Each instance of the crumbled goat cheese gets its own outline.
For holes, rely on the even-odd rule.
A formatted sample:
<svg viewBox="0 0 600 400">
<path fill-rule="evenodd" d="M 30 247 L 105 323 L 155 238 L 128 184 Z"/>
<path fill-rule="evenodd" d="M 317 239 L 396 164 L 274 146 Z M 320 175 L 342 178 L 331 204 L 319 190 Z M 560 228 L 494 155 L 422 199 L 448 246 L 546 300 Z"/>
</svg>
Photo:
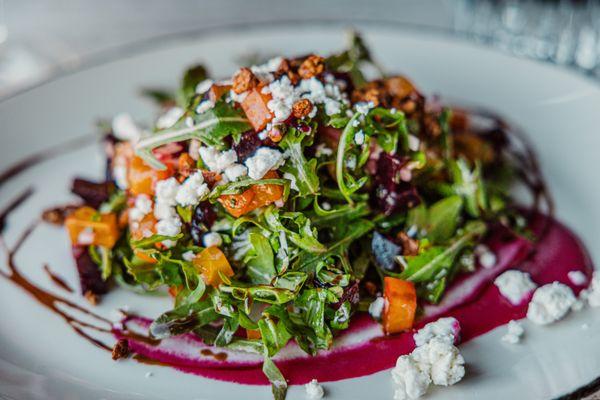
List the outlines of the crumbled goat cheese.
<svg viewBox="0 0 600 400">
<path fill-rule="evenodd" d="M 363 131 L 361 130 L 360 130 L 354 134 L 354 140 L 355 144 L 360 146 L 364 144 L 365 142 L 365 135 Z"/>
<path fill-rule="evenodd" d="M 171 205 L 167 203 L 158 201 L 157 202 L 154 207 L 154 216 L 159 220 L 172 218 L 176 216 L 177 216 L 177 214 L 175 208 Z"/>
<path fill-rule="evenodd" d="M 192 127 L 195 125 L 194 119 L 190 116 L 189 116 L 185 118 L 184 122 L 186 126 L 191 128 Z"/>
<path fill-rule="evenodd" d="M 112 170 L 112 174 L 118 187 L 123 190 L 127 189 L 129 186 L 127 176 L 128 170 L 127 172 L 127 167 L 124 165 L 115 165 Z"/>
<path fill-rule="evenodd" d="M 152 377 L 153 375 L 153 373 L 152 372 L 148 372 L 145 374 L 145 378 L 148 379 Z"/>
<path fill-rule="evenodd" d="M 230 166 L 237 162 L 237 153 L 233 149 L 221 152 L 213 147 L 200 147 L 199 152 L 201 158 L 208 168 L 213 172 L 220 173 Z"/>
<path fill-rule="evenodd" d="M 296 178 L 295 176 L 288 172 L 285 172 L 283 176 L 283 178 L 289 180 L 290 182 L 290 188 L 294 190 L 299 191 L 299 189 L 297 185 Z"/>
<path fill-rule="evenodd" d="M 311 400 L 316 400 L 320 399 L 324 397 L 324 391 L 322 387 L 318 382 L 316 379 L 312 379 L 309 383 L 305 385 L 306 395 L 307 398 Z"/>
<path fill-rule="evenodd" d="M 382 297 L 378 297 L 369 305 L 368 310 L 369 314 L 375 319 L 378 320 L 380 319 L 385 305 L 385 299 Z"/>
<path fill-rule="evenodd" d="M 394 397 L 395 400 L 401 400 L 416 399 L 424 395 L 427 391 L 431 382 L 431 378 L 427 372 L 421 369 L 419 364 L 409 355 L 404 355 L 397 358 L 396 366 L 392 369 L 391 374 L 396 386 Z"/>
<path fill-rule="evenodd" d="M 113 135 L 118 139 L 124 141 L 129 141 L 135 143 L 140 139 L 142 135 L 142 131 L 136 124 L 130 114 L 125 113 L 121 113 L 114 117 L 112 123 L 112 127 Z"/>
<path fill-rule="evenodd" d="M 449 344 L 455 344 L 458 340 L 460 333 L 460 324 L 454 317 L 447 317 L 445 318 L 441 318 L 436 321 L 428 323 L 415 334 L 414 334 L 413 338 L 417 346 L 421 346 L 434 339 L 437 339 Z"/>
<path fill-rule="evenodd" d="M 235 181 L 239 178 L 247 175 L 248 171 L 246 167 L 241 164 L 235 163 L 225 168 L 224 173 L 228 180 L 231 181 Z"/>
<path fill-rule="evenodd" d="M 315 151 L 315 155 L 316 157 L 325 156 L 329 156 L 333 154 L 333 150 L 325 145 L 324 143 L 320 143 L 316 148 Z"/>
<path fill-rule="evenodd" d="M 507 326 L 507 333 L 502 337 L 501 341 L 511 344 L 518 344 L 523 336 L 525 331 L 522 325 L 519 321 L 511 320 Z"/>
<path fill-rule="evenodd" d="M 158 181 L 155 186 L 155 195 L 158 203 L 167 204 L 173 206 L 176 204 L 176 196 L 178 192 L 180 185 L 175 178 L 172 177 L 165 180 Z"/>
<path fill-rule="evenodd" d="M 195 88 L 195 93 L 198 94 L 203 94 L 207 92 L 212 86 L 215 82 L 211 79 L 205 79 L 197 84 Z"/>
<path fill-rule="evenodd" d="M 585 285 L 587 279 L 584 273 L 578 270 L 575 270 L 568 272 L 568 277 L 569 279 L 574 285 L 581 286 Z"/>
<path fill-rule="evenodd" d="M 285 161 L 281 152 L 275 149 L 265 147 L 261 147 L 255 151 L 253 156 L 246 159 L 245 164 L 248 169 L 248 173 L 249 177 L 255 180 L 261 179 L 268 171 L 279 168 Z"/>
<path fill-rule="evenodd" d="M 177 217 L 170 218 L 161 220 L 156 224 L 156 228 L 157 234 L 167 236 L 175 236 L 180 233 L 182 224 L 181 220 Z"/>
<path fill-rule="evenodd" d="M 275 57 L 260 65 L 255 65 L 250 67 L 251 70 L 256 77 L 263 82 L 268 82 L 272 81 L 274 77 L 272 73 L 277 71 L 283 60 L 283 57 Z"/>
<path fill-rule="evenodd" d="M 331 204 L 328 202 L 323 202 L 322 204 L 322 208 L 327 211 L 330 211 L 332 208 Z"/>
<path fill-rule="evenodd" d="M 88 227 L 88 228 L 83 229 L 78 235 L 77 240 L 77 244 L 82 245 L 91 245 L 93 242 L 95 238 L 95 234 L 93 230 L 93 229 Z"/>
<path fill-rule="evenodd" d="M 356 112 L 360 114 L 365 115 L 369 112 L 370 109 L 374 108 L 374 103 L 372 102 L 359 102 L 355 104 L 354 108 Z"/>
<path fill-rule="evenodd" d="M 204 181 L 203 175 L 201 171 L 197 171 L 188 177 L 180 186 L 177 192 L 175 199 L 178 204 L 185 207 L 185 206 L 196 205 L 208 195 L 210 191 L 207 185 Z"/>
<path fill-rule="evenodd" d="M 182 117 L 185 111 L 182 107 L 171 107 L 163 114 L 157 119 L 156 124 L 157 129 L 166 129 L 171 127 L 176 124 L 178 120 Z"/>
<path fill-rule="evenodd" d="M 497 261 L 496 255 L 485 245 L 481 244 L 475 247 L 475 253 L 478 259 L 480 265 L 485 268 L 491 268 L 495 266 Z"/>
<path fill-rule="evenodd" d="M 495 279 L 494 283 L 498 288 L 501 294 L 513 305 L 519 305 L 535 290 L 537 286 L 531 279 L 530 274 L 517 270 L 507 270 Z"/>
<path fill-rule="evenodd" d="M 197 114 L 202 114 L 211 109 L 214 108 L 215 104 L 215 103 L 210 100 L 205 100 L 201 102 L 200 102 L 196 108 L 195 110 Z"/>
<path fill-rule="evenodd" d="M 593 307 L 600 307 L 600 273 L 594 271 L 593 275 L 592 280 L 588 289 L 585 293 L 587 300 L 589 305 Z"/>
<path fill-rule="evenodd" d="M 432 382 L 437 385 L 447 386 L 452 385 L 460 381 L 465 376 L 464 360 L 457 347 L 437 338 L 434 338 L 424 345 L 416 348 L 411 355 L 419 365 L 421 369 L 429 373 Z"/>
<path fill-rule="evenodd" d="M 408 137 L 408 146 L 411 151 L 417 151 L 419 150 L 420 142 L 419 138 L 414 135 L 409 134 Z"/>
<path fill-rule="evenodd" d="M 267 104 L 267 106 L 274 116 L 272 123 L 284 122 L 291 115 L 293 104 L 300 99 L 307 99 L 314 105 L 323 104 L 327 115 L 334 115 L 341 112 L 342 105 L 349 104 L 346 93 L 342 90 L 341 82 L 335 80 L 325 84 L 315 77 L 301 80 L 297 86 L 293 85 L 287 76 L 283 76 L 262 89 L 263 94 L 271 94 L 271 99 Z M 316 114 L 317 110 L 315 106 L 309 115 L 312 119 Z"/>
<path fill-rule="evenodd" d="M 203 243 L 205 247 L 218 247 L 222 245 L 223 241 L 220 234 L 215 232 L 208 232 L 203 235 Z"/>
<path fill-rule="evenodd" d="M 555 282 L 542 286 L 535 291 L 527 311 L 527 318 L 537 324 L 543 325 L 552 323 L 561 319 L 569 312 L 576 299 L 571 289 L 567 286 L 559 282 Z"/>
<path fill-rule="evenodd" d="M 182 254 L 182 257 L 185 261 L 192 262 L 196 255 L 193 251 L 190 250 L 191 251 L 187 251 Z"/>
<path fill-rule="evenodd" d="M 146 215 L 152 212 L 153 203 L 149 196 L 144 194 L 139 194 L 135 199 L 134 206 L 129 211 L 129 219 L 133 221 L 141 221 L 144 217 Z"/>
<path fill-rule="evenodd" d="M 245 100 L 248 95 L 249 92 L 248 91 L 240 93 L 241 94 L 236 93 L 232 90 L 230 90 L 229 93 L 229 99 L 234 102 L 241 103 Z"/>
</svg>

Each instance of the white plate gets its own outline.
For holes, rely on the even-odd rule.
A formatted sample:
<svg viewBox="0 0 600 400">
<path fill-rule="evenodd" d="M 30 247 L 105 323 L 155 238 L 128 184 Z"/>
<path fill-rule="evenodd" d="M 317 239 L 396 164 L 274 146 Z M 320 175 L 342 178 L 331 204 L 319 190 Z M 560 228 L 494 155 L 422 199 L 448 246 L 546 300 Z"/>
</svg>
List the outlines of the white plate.
<svg viewBox="0 0 600 400">
<path fill-rule="evenodd" d="M 525 129 L 536 146 L 557 205 L 558 216 L 582 237 L 596 261 L 600 256 L 600 188 L 598 181 L 600 106 L 600 88 L 584 78 L 549 65 L 521 60 L 470 44 L 433 34 L 372 26 L 363 29 L 377 59 L 390 70 L 408 74 L 427 94 L 436 93 L 496 110 Z M 184 66 L 197 60 L 206 63 L 215 75 L 226 76 L 234 71 L 236 57 L 257 50 L 267 54 L 301 54 L 317 50 L 327 52 L 340 49 L 343 43 L 342 29 L 334 26 L 289 26 L 221 32 L 164 43 L 157 49 L 129 56 L 57 79 L 1 103 L 2 141 L 0 148 L 0 168 L 4 168 L 27 154 L 93 131 L 92 122 L 127 109 L 138 119 L 152 118 L 152 105 L 136 96 L 141 86 L 175 86 Z M 75 335 L 62 320 L 40 306 L 24 292 L 0 278 L 0 394 L 17 399 L 270 399 L 269 389 L 213 381 L 164 368 L 139 364 L 132 361 L 114 363 L 107 355 Z M 430 399 L 548 399 L 570 392 L 600 376 L 600 312 L 585 309 L 548 329 L 526 325 L 527 337 L 522 345 L 508 346 L 499 342 L 505 328 L 499 328 L 462 346 L 468 365 L 468 375 L 458 386 L 431 391 Z M 46 207 L 71 200 L 67 190 L 72 176 L 101 177 L 102 159 L 98 147 L 90 146 L 39 165 L 0 188 L 0 205 L 4 205 L 31 184 L 39 188 L 31 200 L 8 220 L 7 240 L 12 243 L 20 231 Z M 57 291 L 40 268 L 46 262 L 76 287 L 77 280 L 65 234 L 59 229 L 43 225 L 28 242 L 17 260 L 28 276 L 45 288 Z M 370 376 L 325 384 L 329 399 L 391 399 L 393 391 L 388 370 Z M 168 301 L 117 292 L 108 295 L 97 311 L 105 315 L 124 305 L 149 317 L 168 307 Z M 289 399 L 304 399 L 303 387 L 291 387 Z M 583 323 L 589 324 L 588 331 L 581 328 Z M 152 370 L 153 378 L 144 378 Z"/>
</svg>

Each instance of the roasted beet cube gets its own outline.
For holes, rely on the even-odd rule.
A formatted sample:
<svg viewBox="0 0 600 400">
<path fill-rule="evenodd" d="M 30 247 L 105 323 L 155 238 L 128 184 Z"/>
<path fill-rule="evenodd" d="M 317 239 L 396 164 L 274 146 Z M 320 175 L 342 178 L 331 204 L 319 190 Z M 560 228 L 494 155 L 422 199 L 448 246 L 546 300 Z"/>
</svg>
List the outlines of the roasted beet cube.
<svg viewBox="0 0 600 400">
<path fill-rule="evenodd" d="M 107 293 L 109 288 L 108 283 L 102 279 L 100 268 L 92 259 L 90 255 L 87 247 L 77 246 L 72 247 L 72 253 L 76 263 L 80 280 L 81 292 L 82 294 L 91 293 L 95 295 L 101 295 Z"/>
<path fill-rule="evenodd" d="M 78 196 L 88 205 L 94 208 L 98 208 L 103 202 L 107 201 L 114 190 L 114 184 L 111 182 L 104 182 L 98 183 L 79 178 L 73 180 L 71 191 Z"/>
</svg>

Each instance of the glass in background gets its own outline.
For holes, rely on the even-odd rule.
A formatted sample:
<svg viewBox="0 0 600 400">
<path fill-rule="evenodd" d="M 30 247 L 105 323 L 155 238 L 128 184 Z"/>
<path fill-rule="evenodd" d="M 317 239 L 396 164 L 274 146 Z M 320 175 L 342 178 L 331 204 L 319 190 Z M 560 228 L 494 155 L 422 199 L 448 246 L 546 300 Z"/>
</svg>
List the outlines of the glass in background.
<svg viewBox="0 0 600 400">
<path fill-rule="evenodd" d="M 583 1 L 565 0 L 546 1 L 536 0 L 459 0 L 455 2 L 453 30 L 478 42 L 493 46 L 516 55 L 530 57 L 576 68 L 586 73 L 600 77 L 600 2 L 592 0 Z"/>
</svg>

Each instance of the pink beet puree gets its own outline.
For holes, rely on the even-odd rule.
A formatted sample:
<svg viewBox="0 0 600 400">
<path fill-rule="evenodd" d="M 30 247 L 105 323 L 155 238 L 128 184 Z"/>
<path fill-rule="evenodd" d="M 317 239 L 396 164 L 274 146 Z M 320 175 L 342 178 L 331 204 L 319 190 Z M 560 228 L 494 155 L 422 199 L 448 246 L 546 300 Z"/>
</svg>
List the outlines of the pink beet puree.
<svg viewBox="0 0 600 400">
<path fill-rule="evenodd" d="M 492 235 L 488 244 L 496 252 L 498 263 L 491 269 L 479 268 L 477 272 L 458 279 L 448 291 L 441 305 L 425 307 L 425 314 L 416 325 L 417 329 L 425 324 L 442 316 L 453 316 L 461 323 L 462 342 L 470 340 L 514 319 L 522 318 L 526 315 L 527 302 L 515 307 L 501 296 L 493 282 L 494 278 L 506 269 L 514 268 L 529 272 L 538 285 L 559 281 L 568 285 L 577 293 L 583 288 L 573 285 L 567 277 L 568 271 L 581 270 L 590 281 L 593 267 L 588 254 L 576 236 L 559 223 L 552 222 L 546 235 L 535 247 L 523 240 L 512 240 L 505 242 L 500 233 Z M 368 315 L 364 314 L 356 317 L 350 329 L 336 340 L 339 344 L 332 350 L 313 357 L 301 355 L 293 343 L 274 359 L 284 375 L 291 384 L 303 384 L 315 378 L 321 381 L 333 381 L 367 375 L 393 367 L 398 356 L 411 352 L 414 347 L 413 332 L 387 337 L 382 336 L 379 326 Z M 147 342 L 130 339 L 130 346 L 134 352 L 182 371 L 220 380 L 256 385 L 269 384 L 261 370 L 262 360 L 260 356 L 242 355 L 230 352 L 226 361 L 218 361 L 213 357 L 200 354 L 201 350 L 208 348 L 188 334 L 153 345 Z M 136 319 L 129 321 L 143 330 L 149 324 L 147 320 Z M 540 216 L 532 225 L 533 231 L 539 231 L 543 220 Z M 123 337 L 123 332 L 115 331 L 116 337 Z M 210 348 L 215 354 L 220 349 Z"/>
</svg>

